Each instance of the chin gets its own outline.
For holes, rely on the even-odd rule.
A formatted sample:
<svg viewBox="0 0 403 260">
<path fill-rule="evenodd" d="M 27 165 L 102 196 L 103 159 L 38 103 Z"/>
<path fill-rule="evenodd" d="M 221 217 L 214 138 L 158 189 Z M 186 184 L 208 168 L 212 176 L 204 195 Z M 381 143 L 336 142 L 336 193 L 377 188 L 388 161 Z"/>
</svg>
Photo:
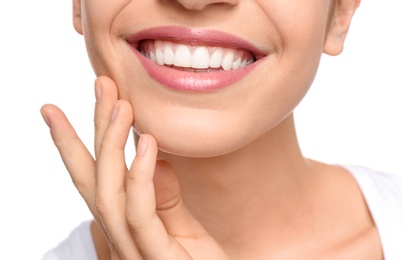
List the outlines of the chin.
<svg viewBox="0 0 403 260">
<path fill-rule="evenodd" d="M 134 125 L 134 131 L 138 134 L 146 133 L 152 135 L 156 140 L 160 151 L 171 154 L 185 157 L 202 158 L 219 156 L 231 153 L 240 149 L 250 143 L 260 135 L 257 133 L 251 133 L 242 128 L 234 126 L 234 124 L 230 124 L 211 122 L 207 122 L 195 124 L 191 122 L 184 123 L 178 124 L 174 123 L 168 124 L 159 123 L 157 126 L 151 122 L 147 123 L 137 119 Z"/>
</svg>

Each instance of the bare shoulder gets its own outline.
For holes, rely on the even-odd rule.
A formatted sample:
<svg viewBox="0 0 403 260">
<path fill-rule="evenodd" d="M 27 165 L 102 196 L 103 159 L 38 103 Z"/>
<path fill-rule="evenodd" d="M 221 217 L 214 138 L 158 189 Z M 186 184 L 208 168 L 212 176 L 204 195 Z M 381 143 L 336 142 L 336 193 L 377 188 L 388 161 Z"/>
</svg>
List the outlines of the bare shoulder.
<svg viewBox="0 0 403 260">
<path fill-rule="evenodd" d="M 354 238 L 337 248 L 333 252 L 328 259 L 333 259 L 354 260 L 358 259 L 375 260 L 380 260 L 384 259 L 383 254 L 381 243 L 377 230 L 375 225 L 364 232 L 358 235 Z"/>
<path fill-rule="evenodd" d="M 342 167 L 312 161 L 313 166 L 322 180 L 325 197 L 326 204 L 324 204 L 328 212 L 327 217 L 328 221 L 326 225 L 331 232 L 327 234 L 333 237 L 333 245 L 329 245 L 328 250 L 324 259 L 366 259 L 370 260 L 374 259 L 383 259 L 383 254 L 381 240 L 376 226 L 363 194 L 355 178 L 349 171 Z"/>
</svg>

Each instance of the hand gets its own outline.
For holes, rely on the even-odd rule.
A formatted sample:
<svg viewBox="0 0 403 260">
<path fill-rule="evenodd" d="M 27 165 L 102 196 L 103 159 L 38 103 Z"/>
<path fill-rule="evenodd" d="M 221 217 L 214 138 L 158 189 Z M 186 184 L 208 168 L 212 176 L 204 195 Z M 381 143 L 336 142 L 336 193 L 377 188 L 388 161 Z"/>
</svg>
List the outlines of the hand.
<svg viewBox="0 0 403 260">
<path fill-rule="evenodd" d="M 117 88 L 113 81 L 106 77 L 99 77 L 96 82 L 96 91 L 97 101 L 95 111 L 95 160 L 79 138 L 63 112 L 58 108 L 52 105 L 46 105 L 42 107 L 41 112 L 46 122 L 49 126 L 52 138 L 76 187 L 86 202 L 96 221 L 102 229 L 109 244 L 112 259 L 150 259 L 154 260 L 201 259 L 228 259 L 224 252 L 216 242 L 186 208 L 182 200 L 178 181 L 172 167 L 165 161 L 157 160 L 157 143 L 152 136 L 145 134 L 141 135 L 138 143 L 136 155 L 129 170 L 125 165 L 124 149 L 131 127 L 134 121 L 132 106 L 126 101 L 118 99 Z"/>
</svg>

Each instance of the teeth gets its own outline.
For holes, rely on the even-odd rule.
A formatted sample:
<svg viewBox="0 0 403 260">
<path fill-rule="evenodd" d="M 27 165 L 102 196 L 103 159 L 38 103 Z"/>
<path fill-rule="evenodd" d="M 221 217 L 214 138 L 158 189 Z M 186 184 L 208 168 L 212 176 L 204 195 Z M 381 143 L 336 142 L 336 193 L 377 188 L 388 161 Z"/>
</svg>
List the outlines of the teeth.
<svg viewBox="0 0 403 260">
<path fill-rule="evenodd" d="M 209 53 L 207 47 L 201 46 L 199 47 L 198 47 L 193 51 L 192 58 L 191 67 L 194 68 L 199 68 L 201 69 L 210 67 L 209 66 Z"/>
<path fill-rule="evenodd" d="M 240 65 L 240 68 L 242 68 L 246 66 L 247 65 L 247 61 L 245 60 L 243 60 Z"/>
<path fill-rule="evenodd" d="M 155 62 L 156 62 L 156 57 L 155 53 L 151 51 L 150 54 L 150 59 Z"/>
<path fill-rule="evenodd" d="M 156 40 L 156 41 L 147 40 L 147 41 L 142 42 L 140 52 L 146 57 L 159 65 L 173 65 L 177 67 L 200 69 L 204 69 L 213 68 L 217 69 L 221 67 L 222 69 L 227 71 L 233 69 L 237 69 L 242 68 L 253 63 L 254 59 L 253 54 L 247 51 L 220 47 L 204 46 L 192 46 L 183 44 L 179 44 L 167 41 Z"/>
<path fill-rule="evenodd" d="M 216 47 L 212 55 L 211 55 L 209 64 L 211 68 L 219 68 L 221 66 L 222 58 L 222 48 L 220 47 Z"/>
<path fill-rule="evenodd" d="M 232 69 L 236 69 L 240 68 L 241 61 L 241 57 L 239 57 L 233 62 L 232 67 Z"/>
<path fill-rule="evenodd" d="M 224 70 L 230 70 L 232 68 L 232 64 L 234 59 L 234 53 L 232 52 L 227 52 L 227 53 L 224 57 L 222 61 L 222 64 L 221 65 Z"/>
<path fill-rule="evenodd" d="M 192 54 L 189 49 L 186 45 L 181 44 L 179 45 L 178 45 L 176 50 L 175 52 L 174 65 L 180 67 L 191 67 L 191 60 Z"/>
<path fill-rule="evenodd" d="M 156 56 L 157 64 L 160 65 L 164 65 L 164 54 L 161 49 L 156 49 Z"/>
<path fill-rule="evenodd" d="M 168 65 L 173 65 L 174 63 L 175 57 L 175 53 L 173 51 L 172 46 L 171 48 L 170 44 L 167 44 L 164 49 L 164 63 Z"/>
</svg>

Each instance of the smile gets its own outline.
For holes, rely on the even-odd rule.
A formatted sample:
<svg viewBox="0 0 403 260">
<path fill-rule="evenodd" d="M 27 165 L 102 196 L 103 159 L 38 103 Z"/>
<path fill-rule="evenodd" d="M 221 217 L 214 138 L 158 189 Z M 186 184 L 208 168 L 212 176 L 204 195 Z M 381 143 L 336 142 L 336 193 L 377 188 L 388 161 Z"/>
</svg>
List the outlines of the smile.
<svg viewBox="0 0 403 260">
<path fill-rule="evenodd" d="M 213 46 L 197 46 L 189 45 L 168 41 L 154 40 L 156 41 L 147 40 L 140 42 L 139 50 L 143 55 L 154 62 L 159 65 L 167 65 L 173 68 L 196 72 L 206 72 L 219 70 L 223 70 L 227 71 L 242 68 L 253 63 L 255 59 L 251 52 L 244 50 L 221 47 Z M 190 68 L 190 70 L 184 68 Z"/>
<path fill-rule="evenodd" d="M 182 27 L 160 27 L 149 29 L 130 36 L 126 40 L 137 57 L 151 78 L 164 86 L 177 91 L 190 91 L 203 92 L 217 90 L 231 85 L 242 79 L 252 71 L 257 65 L 261 58 L 268 56 L 253 45 L 237 37 L 222 32 L 190 29 Z"/>
</svg>

